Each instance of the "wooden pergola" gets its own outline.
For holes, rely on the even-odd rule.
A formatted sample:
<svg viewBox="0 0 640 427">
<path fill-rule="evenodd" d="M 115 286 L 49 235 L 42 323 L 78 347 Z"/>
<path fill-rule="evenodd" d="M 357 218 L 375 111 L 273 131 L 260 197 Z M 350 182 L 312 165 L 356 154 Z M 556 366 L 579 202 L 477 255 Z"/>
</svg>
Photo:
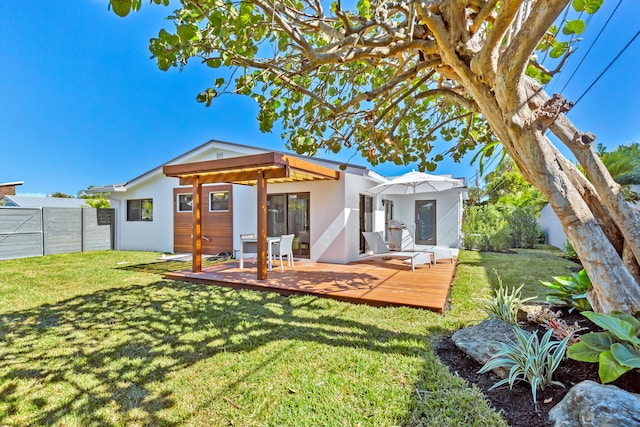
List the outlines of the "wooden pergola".
<svg viewBox="0 0 640 427">
<path fill-rule="evenodd" d="M 303 159 L 279 153 L 272 152 L 261 154 L 207 161 L 163 166 L 163 172 L 166 176 L 179 178 L 180 185 L 192 185 L 192 213 L 193 217 L 192 248 L 192 272 L 197 273 L 202 271 L 202 259 L 201 188 L 203 184 L 220 183 L 251 185 L 257 185 L 257 235 L 258 241 L 257 276 L 258 280 L 265 280 L 267 276 L 267 183 L 280 183 L 302 181 L 329 180 L 338 180 L 340 175 L 338 171 L 312 163 Z"/>
</svg>

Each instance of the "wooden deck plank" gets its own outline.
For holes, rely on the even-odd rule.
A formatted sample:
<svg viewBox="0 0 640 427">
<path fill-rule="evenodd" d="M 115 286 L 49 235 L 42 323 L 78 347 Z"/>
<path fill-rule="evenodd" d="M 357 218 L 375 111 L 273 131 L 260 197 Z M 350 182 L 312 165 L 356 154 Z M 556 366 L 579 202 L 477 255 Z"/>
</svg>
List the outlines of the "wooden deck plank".
<svg viewBox="0 0 640 427">
<path fill-rule="evenodd" d="M 456 265 L 448 261 L 441 261 L 431 268 L 419 265 L 413 273 L 408 265 L 399 260 L 354 262 L 346 265 L 311 262 L 306 259 L 295 262 L 295 268 L 286 267 L 284 271 L 280 271 L 279 266 L 275 265 L 273 271 L 269 271 L 267 280 L 256 280 L 256 265 L 245 261 L 245 269 L 240 269 L 236 260 L 205 267 L 200 274 L 185 270 L 168 273 L 164 276 L 169 279 L 220 285 L 229 287 L 278 292 L 284 295 L 297 294 L 308 294 L 350 302 L 381 306 L 404 306 L 427 309 L 441 313 L 445 308 Z"/>
</svg>

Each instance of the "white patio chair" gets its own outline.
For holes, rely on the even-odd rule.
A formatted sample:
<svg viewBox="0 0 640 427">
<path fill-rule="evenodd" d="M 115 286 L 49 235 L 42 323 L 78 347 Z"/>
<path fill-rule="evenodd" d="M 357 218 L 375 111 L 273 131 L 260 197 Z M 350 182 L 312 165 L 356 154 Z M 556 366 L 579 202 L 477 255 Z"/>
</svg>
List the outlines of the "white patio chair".
<svg viewBox="0 0 640 427">
<path fill-rule="evenodd" d="M 377 232 L 362 232 L 365 239 L 370 250 L 369 254 L 360 259 L 373 259 L 380 258 L 384 259 L 393 258 L 408 260 L 410 260 L 412 271 L 415 271 L 416 258 L 418 257 L 425 258 L 421 252 L 410 252 L 398 251 L 394 252 L 390 251 L 381 234 Z M 429 257 L 427 262 L 431 268 L 431 261 Z"/>
<path fill-rule="evenodd" d="M 293 240 L 295 236 L 293 233 L 289 235 L 282 235 L 279 242 L 273 243 L 273 254 L 279 258 L 280 266 L 281 271 L 284 271 L 284 267 L 282 258 L 286 255 L 288 266 L 294 267 L 293 252 L 292 245 L 293 247 Z"/>
<path fill-rule="evenodd" d="M 239 267 L 241 270 L 244 266 L 244 255 L 248 253 L 252 254 L 252 259 L 254 263 L 256 261 L 257 253 L 257 249 L 256 234 L 240 234 L 242 249 L 240 254 Z"/>
</svg>

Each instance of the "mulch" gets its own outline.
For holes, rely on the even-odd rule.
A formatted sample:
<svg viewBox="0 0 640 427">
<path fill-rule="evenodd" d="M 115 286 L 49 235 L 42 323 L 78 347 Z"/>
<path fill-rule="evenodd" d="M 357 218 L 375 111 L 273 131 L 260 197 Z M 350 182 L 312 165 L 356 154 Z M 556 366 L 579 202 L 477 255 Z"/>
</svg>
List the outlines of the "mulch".
<svg viewBox="0 0 640 427">
<path fill-rule="evenodd" d="M 554 375 L 554 379 L 564 384 L 565 388 L 549 388 L 537 391 L 537 412 L 534 404 L 530 386 L 525 382 L 517 384 L 511 389 L 506 385 L 493 390 L 488 390 L 500 379 L 493 373 L 480 374 L 476 373 L 482 366 L 457 348 L 450 336 L 436 344 L 436 350 L 443 363 L 448 366 L 451 373 L 466 379 L 469 383 L 477 386 L 485 395 L 491 406 L 503 414 L 510 426 L 537 427 L 553 426 L 548 417 L 549 410 L 562 400 L 572 386 L 585 380 L 591 380 L 599 383 L 598 364 L 580 362 L 566 358 L 562 362 Z M 626 373 L 614 382 L 610 383 L 622 389 L 635 393 L 640 393 L 640 370 L 634 370 Z M 578 313 L 564 315 L 563 317 L 569 324 L 577 321 L 593 330 L 598 328 Z M 537 330 L 540 337 L 546 330 L 534 324 L 525 324 L 521 326 L 529 331 Z"/>
</svg>

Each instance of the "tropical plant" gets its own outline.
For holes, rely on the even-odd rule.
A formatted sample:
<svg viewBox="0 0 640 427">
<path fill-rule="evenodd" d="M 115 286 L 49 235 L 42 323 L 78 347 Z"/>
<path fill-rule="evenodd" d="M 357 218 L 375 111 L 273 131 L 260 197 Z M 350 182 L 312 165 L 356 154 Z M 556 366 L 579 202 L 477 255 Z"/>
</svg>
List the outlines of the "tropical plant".
<svg viewBox="0 0 640 427">
<path fill-rule="evenodd" d="M 503 368 L 509 371 L 508 377 L 499 381 L 490 388 L 493 389 L 508 383 L 511 389 L 517 381 L 525 381 L 530 384 L 534 405 L 537 405 L 537 389 L 543 390 L 548 386 L 554 385 L 564 387 L 563 383 L 553 380 L 553 374 L 558 367 L 564 356 L 570 336 L 565 337 L 562 341 L 551 341 L 552 331 L 547 331 L 540 340 L 537 333 L 530 333 L 517 326 L 513 327 L 517 340 L 498 344 L 498 351 L 491 359 L 484 364 L 478 373 L 484 373 L 499 368 Z"/>
<path fill-rule="evenodd" d="M 575 360 L 593 363 L 599 363 L 599 376 L 602 383 L 608 383 L 615 380 L 630 370 L 640 368 L 640 311 L 633 316 L 629 314 L 614 311 L 608 315 L 586 311 L 581 313 L 594 323 L 605 330 L 601 332 L 594 332 L 580 336 L 579 342 L 569 348 L 567 356 Z"/>
<path fill-rule="evenodd" d="M 578 342 L 579 337 L 578 337 L 577 332 L 588 329 L 585 327 L 581 327 L 577 321 L 572 324 L 568 324 L 567 320 L 561 319 L 562 311 L 559 310 L 555 312 L 549 308 L 544 308 L 544 309 L 527 314 L 527 320 L 530 322 L 541 324 L 545 329 L 552 332 L 552 336 L 561 340 L 565 338 L 569 337 L 568 344 L 570 346 Z"/>
<path fill-rule="evenodd" d="M 530 210 L 534 218 L 538 216 L 543 207 L 548 203 L 546 199 L 538 189 L 524 179 L 517 166 L 509 156 L 504 156 L 496 168 L 485 176 L 487 200 L 489 204 L 511 208 L 513 207 Z"/>
<path fill-rule="evenodd" d="M 635 142 L 631 144 L 619 146 L 611 152 L 607 152 L 602 144 L 598 146 L 598 152 L 604 164 L 614 180 L 616 182 L 621 185 L 626 199 L 632 201 L 638 201 L 640 198 L 639 194 L 630 191 L 630 186 L 635 185 L 640 185 L 640 143 Z"/>
<path fill-rule="evenodd" d="M 594 308 L 602 312 L 640 309 L 640 284 L 632 274 L 640 259 L 640 232 L 637 214 L 629 209 L 618 188 L 593 148 L 595 136 L 579 129 L 564 115 L 574 105 L 559 94 L 549 96 L 543 87 L 562 68 L 586 27 L 585 16 L 597 12 L 604 0 L 548 0 L 478 1 L 433 0 L 332 2 L 312 1 L 285 2 L 258 0 L 231 1 L 151 0 L 154 4 L 172 4 L 169 26 L 150 41 L 150 50 L 160 69 L 181 68 L 197 61 L 211 68 L 213 84 L 196 97 L 207 106 L 224 93 L 251 96 L 259 106 L 257 118 L 261 131 L 270 132 L 278 122 L 287 147 L 300 154 L 312 155 L 324 150 L 338 152 L 344 147 L 358 152 L 371 163 L 415 164 L 419 169 L 432 171 L 447 154 L 457 161 L 468 152 L 498 144 L 512 157 L 523 177 L 541 191 L 556 211 L 581 221 L 563 221 L 563 227 L 598 290 Z M 122 17 L 140 8 L 143 0 L 109 0 L 113 11 Z M 590 178 L 583 176 L 554 143 L 551 133 L 566 145 Z M 628 247 L 632 256 L 619 257 L 620 247 Z M 540 63 L 538 53 L 550 59 L 545 65 Z"/>
<path fill-rule="evenodd" d="M 486 313 L 491 318 L 496 318 L 516 326 L 518 322 L 518 313 L 521 306 L 527 301 L 537 298 L 535 297 L 521 298 L 521 291 L 524 285 L 522 285 L 516 289 L 512 288 L 510 293 L 508 288 L 503 288 L 502 281 L 498 276 L 499 284 L 499 288 L 495 290 L 495 295 L 483 298 L 479 304 L 479 308 Z"/>
<path fill-rule="evenodd" d="M 592 284 L 586 272 L 583 268 L 579 273 L 574 273 L 570 276 L 556 276 L 552 278 L 556 281 L 554 282 L 540 281 L 543 285 L 553 290 L 546 298 L 547 301 L 558 304 L 570 306 L 570 311 L 576 309 L 579 311 L 591 310 L 591 306 L 587 298 L 587 293 L 592 286 Z"/>
</svg>

